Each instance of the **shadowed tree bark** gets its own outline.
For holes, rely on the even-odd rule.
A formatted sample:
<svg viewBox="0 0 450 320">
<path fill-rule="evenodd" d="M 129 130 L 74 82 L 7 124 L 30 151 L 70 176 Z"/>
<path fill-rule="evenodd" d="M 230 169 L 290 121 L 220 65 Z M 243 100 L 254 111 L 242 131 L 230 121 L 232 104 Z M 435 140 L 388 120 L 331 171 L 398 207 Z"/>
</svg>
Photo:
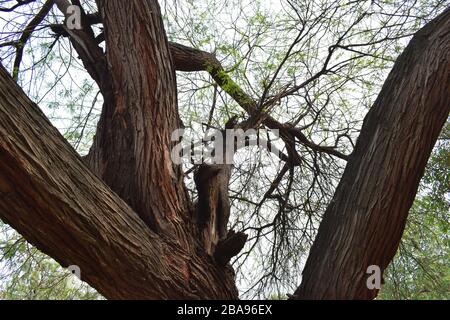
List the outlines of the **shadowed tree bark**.
<svg viewBox="0 0 450 320">
<path fill-rule="evenodd" d="M 208 54 L 167 42 L 159 6 L 156 0 L 135 1 L 97 0 L 107 49 L 105 56 L 93 36 L 89 18 L 84 14 L 83 30 L 53 29 L 69 37 L 87 70 L 100 87 L 105 101 L 93 145 L 88 156 L 83 161 L 4 70 L 0 69 L 0 216 L 30 242 L 65 266 L 74 264 L 80 266 L 83 279 L 108 298 L 181 299 L 237 299 L 238 295 L 229 259 L 242 248 L 245 236 L 225 229 L 229 213 L 227 187 L 231 169 L 227 165 L 218 171 L 210 167 L 201 167 L 196 174 L 200 206 L 190 203 L 183 181 L 183 171 L 171 161 L 171 132 L 180 127 L 176 98 L 175 70 L 204 70 L 210 72 L 219 85 L 229 84 L 231 80 L 222 76 L 220 63 Z M 450 11 L 447 10 L 418 33 L 396 63 L 377 100 L 365 120 L 360 137 L 334 197 L 325 215 L 303 274 L 303 281 L 293 298 L 374 298 L 378 292 L 366 288 L 366 267 L 378 264 L 383 271 L 395 253 L 426 162 L 449 111 L 450 29 Z M 279 128 L 286 141 L 294 137 L 316 149 L 300 132 L 267 117 L 262 120 L 270 127 Z M 234 90 L 235 99 L 252 117 L 256 114 L 255 104 L 245 93 Z M 54 0 L 62 12 L 68 1 Z"/>
</svg>

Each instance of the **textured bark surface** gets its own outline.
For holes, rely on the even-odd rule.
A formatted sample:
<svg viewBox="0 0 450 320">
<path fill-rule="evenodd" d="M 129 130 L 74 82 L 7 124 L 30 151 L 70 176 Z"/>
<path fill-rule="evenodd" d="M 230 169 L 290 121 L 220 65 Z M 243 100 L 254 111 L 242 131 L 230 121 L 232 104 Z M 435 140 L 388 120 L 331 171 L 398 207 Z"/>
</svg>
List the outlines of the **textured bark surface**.
<svg viewBox="0 0 450 320">
<path fill-rule="evenodd" d="M 232 270 L 226 264 L 244 245 L 247 236 L 226 229 L 229 212 L 227 189 L 231 167 L 225 164 L 216 174 L 196 174 L 199 199 L 196 212 L 187 196 L 180 167 L 173 164 L 170 158 L 172 131 L 180 126 L 177 108 L 174 68 L 186 71 L 204 70 L 210 73 L 219 86 L 232 89 L 229 93 L 251 117 L 257 116 L 256 103 L 231 80 L 215 57 L 207 53 L 167 42 L 157 1 L 97 0 L 105 31 L 106 55 L 98 45 L 86 16 L 82 31 L 56 30 L 68 36 L 87 70 L 100 86 L 105 100 L 94 143 L 87 158 L 83 161 L 0 66 L 0 216 L 30 242 L 65 266 L 75 264 L 81 268 L 82 278 L 108 298 L 181 299 L 234 299 L 238 297 Z M 333 200 L 326 213 L 303 274 L 303 281 L 294 298 L 373 298 L 377 293 L 366 288 L 366 266 L 378 265 L 384 270 L 396 251 L 421 176 L 433 145 L 449 111 L 449 62 L 450 12 L 447 11 L 417 34 L 403 55 L 399 58 L 378 99 L 365 120 L 362 132 Z M 312 149 L 348 159 L 335 150 L 311 144 L 301 131 L 285 126 L 269 116 L 261 120 L 269 127 L 279 129 L 295 165 L 294 139 Z M 63 11 L 68 4 L 67 0 L 54 0 Z"/>
<path fill-rule="evenodd" d="M 78 265 L 81 269 L 81 277 L 107 298 L 118 299 L 234 299 L 238 297 L 233 277 L 227 269 L 217 265 L 211 257 L 200 250 L 187 251 L 176 237 L 168 238 L 164 235 L 156 235 L 128 205 L 114 193 L 85 166 L 78 155 L 10 77 L 0 65 L 0 217 L 17 230 L 30 242 L 65 266 Z M 193 247 L 196 241 L 191 241 Z"/>
<path fill-rule="evenodd" d="M 107 50 L 107 63 L 112 85 L 112 95 L 105 97 L 105 103 L 93 146 L 88 157 L 88 163 L 91 169 L 141 216 L 153 230 L 170 234 L 177 233 L 184 245 L 188 246 L 189 239 L 182 239 L 184 231 L 176 230 L 186 221 L 189 208 L 180 167 L 173 165 L 170 157 L 172 144 L 170 140 L 171 133 L 180 126 L 177 108 L 175 75 L 172 65 L 159 7 L 156 1 L 97 1 L 104 25 Z"/>
<path fill-rule="evenodd" d="M 366 272 L 368 266 L 375 265 L 384 270 L 395 255 L 403 232 L 407 216 L 417 191 L 418 186 L 434 144 L 448 115 L 450 107 L 450 10 L 447 10 L 415 35 L 405 51 L 398 59 L 374 105 L 366 117 L 354 152 L 351 157 L 332 201 L 325 214 L 303 272 L 303 281 L 293 297 L 300 299 L 371 299 L 377 295 L 377 291 L 368 289 L 366 283 L 369 276 Z"/>
<path fill-rule="evenodd" d="M 198 193 L 199 200 L 196 204 L 195 213 L 195 220 L 199 233 L 198 237 L 203 246 L 208 254 L 213 255 L 217 243 L 226 237 L 228 220 L 230 215 L 230 205 L 228 195 L 228 186 L 231 174 L 231 165 L 223 164 L 212 165 L 202 164 L 195 173 L 195 182 Z"/>
</svg>

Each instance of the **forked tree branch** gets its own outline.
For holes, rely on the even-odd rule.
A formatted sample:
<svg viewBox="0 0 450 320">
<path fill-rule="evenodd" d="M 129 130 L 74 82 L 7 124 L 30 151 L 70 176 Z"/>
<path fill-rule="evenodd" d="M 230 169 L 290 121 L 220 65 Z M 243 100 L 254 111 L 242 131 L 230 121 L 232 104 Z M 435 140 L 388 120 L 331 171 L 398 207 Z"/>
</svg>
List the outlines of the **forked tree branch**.
<svg viewBox="0 0 450 320">
<path fill-rule="evenodd" d="M 30 101 L 0 64 L 0 218 L 17 230 L 24 238 L 65 267 L 76 264 L 81 270 L 81 278 L 95 288 L 108 299 L 234 299 L 238 296 L 232 278 L 224 277 L 222 269 L 212 262 L 211 257 L 194 252 L 186 252 L 175 239 L 164 238 L 153 232 L 131 208 L 85 166 L 75 151 L 45 117 L 36 105 Z"/>
<path fill-rule="evenodd" d="M 258 103 L 239 86 L 227 73 L 219 61 L 213 54 L 176 43 L 170 42 L 170 50 L 176 70 L 189 72 L 192 71 L 207 71 L 220 87 L 229 95 L 247 112 L 250 117 L 261 117 L 262 121 L 268 128 L 279 130 L 281 135 L 287 146 L 287 148 L 292 147 L 295 138 L 303 145 L 317 152 L 326 153 L 347 161 L 349 156 L 338 151 L 333 147 L 324 146 L 318 145 L 311 141 L 302 133 L 300 129 L 292 127 L 288 124 L 282 124 L 275 119 L 258 108 Z M 291 148 L 291 152 L 295 153 L 295 148 Z M 270 106 L 264 104 L 265 109 Z"/>
<path fill-rule="evenodd" d="M 52 30 L 59 35 L 68 36 L 81 61 L 89 74 L 96 81 L 106 101 L 111 93 L 111 78 L 107 66 L 106 57 L 102 49 L 98 44 L 96 40 L 88 18 L 81 6 L 80 7 L 82 16 L 81 19 L 82 29 L 71 29 L 66 26 L 66 24 L 60 25 L 51 25 Z M 71 4 L 68 0 L 54 0 L 58 8 L 67 19 L 69 18 L 68 9 Z"/>
<path fill-rule="evenodd" d="M 282 124 L 275 119 L 258 108 L 258 102 L 249 95 L 230 77 L 223 67 L 218 59 L 212 54 L 201 50 L 186 46 L 173 42 L 169 42 L 169 48 L 174 66 L 175 70 L 184 72 L 207 71 L 219 86 L 223 90 L 241 106 L 251 118 L 259 118 L 261 122 L 271 129 L 279 130 L 281 137 L 284 141 L 289 152 L 291 165 L 299 165 L 301 162 L 301 157 L 297 152 L 295 148 L 295 138 L 300 143 L 305 146 L 316 152 L 325 153 L 347 161 L 349 156 L 340 152 L 333 147 L 318 145 L 311 141 L 303 134 L 299 128 L 294 128 L 288 124 Z M 89 66 L 91 62 L 86 56 L 85 50 L 80 50 L 80 42 L 78 38 L 69 34 L 60 26 L 53 25 L 52 28 L 54 32 L 65 35 L 69 35 L 74 46 L 85 66 Z M 101 18 L 97 12 L 93 14 L 85 15 L 85 25 L 102 23 Z M 91 45 L 94 50 L 98 47 L 97 43 L 103 40 L 103 33 L 95 39 L 92 35 L 87 42 Z M 262 105 L 266 109 L 277 101 L 270 101 Z M 323 72 L 306 81 L 307 84 L 320 76 Z M 59 3 L 67 3 L 67 0 L 55 0 Z M 95 76 L 96 72 L 90 72 Z M 64 10 L 62 5 L 59 9 Z"/>
</svg>

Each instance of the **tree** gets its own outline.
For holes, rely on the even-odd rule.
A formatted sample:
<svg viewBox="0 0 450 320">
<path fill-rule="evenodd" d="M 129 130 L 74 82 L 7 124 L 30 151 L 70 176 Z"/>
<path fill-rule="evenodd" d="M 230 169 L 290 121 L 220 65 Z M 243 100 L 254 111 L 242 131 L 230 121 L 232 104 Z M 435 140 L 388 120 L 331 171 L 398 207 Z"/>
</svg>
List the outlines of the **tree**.
<svg viewBox="0 0 450 320">
<path fill-rule="evenodd" d="M 328 47 L 321 67 L 301 83 L 278 85 L 277 79 L 284 71 L 286 61 L 296 56 L 309 21 L 303 20 L 301 8 L 289 3 L 298 17 L 299 26 L 298 35 L 269 76 L 262 79 L 263 92 L 257 100 L 236 83 L 215 56 L 204 51 L 167 41 L 160 8 L 156 1 L 96 1 L 99 13 L 87 13 L 81 9 L 81 30 L 70 28 L 65 24 L 51 24 L 51 29 L 58 38 L 68 38 L 90 76 L 96 82 L 104 100 L 94 140 L 88 154 L 82 158 L 77 154 L 13 80 L 18 79 L 25 43 L 55 5 L 70 20 L 69 1 L 49 0 L 44 3 L 37 14 L 27 25 L 19 40 L 8 44 L 16 49 L 12 79 L 2 67 L 0 74 L 0 194 L 0 216 L 39 249 L 57 260 L 62 266 L 79 265 L 85 280 L 107 298 L 238 298 L 234 273 L 228 261 L 242 249 L 247 236 L 242 231 L 222 230 L 227 223 L 229 210 L 230 165 L 202 165 L 194 171 L 199 204 L 194 204 L 185 185 L 183 168 L 170 159 L 174 144 L 171 133 L 182 126 L 178 109 L 175 70 L 187 72 L 202 71 L 209 73 L 215 84 L 231 97 L 248 114 L 240 123 L 226 122 L 233 128 L 266 128 L 279 131 L 285 149 L 279 158 L 285 163 L 263 198 L 279 200 L 279 210 L 273 221 L 283 230 L 296 168 L 308 165 L 307 158 L 300 151 L 300 146 L 311 150 L 313 167 L 318 167 L 317 153 L 348 162 L 336 191 L 324 215 L 304 269 L 302 282 L 291 298 L 374 298 L 378 290 L 369 290 L 366 284 L 368 266 L 375 265 L 384 270 L 395 254 L 423 171 L 437 137 L 448 115 L 448 57 L 450 10 L 445 11 L 419 31 L 396 62 L 379 95 L 366 117 L 353 152 L 349 156 L 339 144 L 342 137 L 350 140 L 349 129 L 335 133 L 335 147 L 313 141 L 307 125 L 300 127 L 301 115 L 293 122 L 281 122 L 274 118 L 272 110 L 276 105 L 324 77 L 336 74 L 354 60 L 370 56 L 372 52 L 361 53 L 358 47 L 377 46 L 374 37 L 365 44 L 348 44 L 350 32 L 371 12 L 359 7 L 348 27 L 335 35 L 334 44 Z M 339 3 L 324 8 L 312 22 L 326 24 L 329 13 L 342 7 Z M 280 181 L 289 173 L 285 194 L 278 194 Z M 305 100 L 314 111 L 315 98 L 307 92 Z M 336 60 L 340 50 L 356 55 Z M 92 26 L 102 23 L 105 32 L 96 34 Z M 99 44 L 105 39 L 106 53 Z M 82 9 L 80 1 L 71 2 Z M 392 37 L 381 35 L 385 42 Z"/>
</svg>

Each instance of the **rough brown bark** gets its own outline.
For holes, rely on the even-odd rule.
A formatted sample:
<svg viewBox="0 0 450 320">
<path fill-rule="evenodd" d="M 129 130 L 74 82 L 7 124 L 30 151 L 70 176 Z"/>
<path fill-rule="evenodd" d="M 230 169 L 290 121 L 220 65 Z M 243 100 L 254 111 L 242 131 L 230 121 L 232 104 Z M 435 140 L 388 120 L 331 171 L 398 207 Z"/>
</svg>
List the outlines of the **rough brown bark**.
<svg viewBox="0 0 450 320">
<path fill-rule="evenodd" d="M 107 51 L 105 56 L 97 44 L 88 22 L 83 20 L 83 30 L 58 30 L 69 37 L 88 71 L 101 88 L 105 101 L 93 146 L 85 162 L 95 174 L 135 211 L 126 208 L 129 214 L 137 213 L 151 231 L 142 232 L 142 224 L 135 226 L 136 218 L 130 219 L 119 210 L 99 209 L 95 202 L 100 206 L 111 198 L 120 199 L 112 193 L 88 188 L 89 184 L 74 180 L 63 181 L 64 172 L 52 171 L 47 165 L 56 163 L 69 167 L 68 172 L 72 176 L 90 175 L 85 168 L 81 169 L 71 162 L 80 160 L 63 154 L 58 156 L 56 150 L 63 147 L 51 144 L 59 139 L 54 129 L 48 129 L 53 139 L 43 139 L 30 131 L 27 140 L 36 146 L 32 151 L 22 147 L 20 137 L 10 136 L 10 144 L 4 144 L 2 176 L 9 197 L 18 199 L 12 208 L 3 202 L 1 216 L 33 243 L 64 265 L 72 263 L 80 266 L 85 279 L 108 298 L 238 298 L 233 273 L 229 266 L 218 264 L 213 255 L 197 237 L 199 227 L 195 223 L 192 206 L 187 196 L 180 167 L 173 164 L 170 158 L 172 146 L 171 133 L 180 126 L 176 100 L 175 76 L 158 4 L 156 0 L 130 1 L 97 1 L 104 25 Z M 48 216 L 64 225 L 47 240 L 31 234 L 30 227 L 45 230 L 52 226 L 34 221 L 43 215 L 45 209 Z M 29 108 L 29 102 L 21 91 L 18 102 L 6 94 L 12 87 L 3 71 L 4 117 L 8 108 Z M 36 157 L 34 162 L 28 164 L 31 168 L 43 167 L 48 176 L 30 175 L 28 184 L 21 184 L 26 179 L 21 160 L 31 154 Z M 68 209 L 61 204 L 46 208 L 36 199 L 36 210 L 29 210 L 33 197 L 27 185 L 43 193 L 50 203 L 71 203 Z M 3 133 L 24 131 L 16 113 L 4 119 Z M 128 233 L 135 227 L 137 233 L 133 237 L 142 237 L 142 244 L 133 239 L 134 253 L 125 254 L 130 242 L 122 232 Z M 78 225 L 78 237 L 72 229 L 71 220 L 74 215 L 83 215 L 85 231 Z M 25 210 L 21 205 L 28 207 L 28 226 L 14 220 Z M 80 239 L 95 239 L 88 231 L 101 238 L 96 248 Z M 59 9 L 64 12 L 70 3 L 64 0 L 56 0 Z M 64 246 L 75 246 L 79 242 L 84 242 L 76 252 L 66 252 Z M 107 244 L 124 240 L 124 248 L 120 250 Z M 24 150 L 25 154 L 10 152 L 13 144 Z M 44 125 L 27 120 L 31 130 Z M 22 181 L 16 188 L 9 189 L 14 178 Z M 53 181 L 60 194 L 53 191 L 46 181 Z M 101 264 L 98 271 L 105 274 L 95 275 L 95 264 Z M 91 219 L 101 222 L 99 231 Z M 38 188 L 33 179 L 43 179 Z M 52 150 L 50 156 L 40 149 Z M 149 240 L 154 247 L 147 249 Z M 79 197 L 65 192 L 68 188 L 71 192 Z M 115 266 L 117 259 L 123 263 Z M 127 279 L 131 273 L 135 279 Z M 47 140 L 50 146 L 42 145 Z M 88 255 L 93 250 L 95 257 Z"/>
<path fill-rule="evenodd" d="M 179 228 L 188 217 L 189 210 L 187 197 L 183 184 L 183 176 L 179 166 L 173 165 L 170 157 L 172 145 L 170 138 L 172 132 L 180 127 L 177 108 L 175 75 L 173 70 L 159 7 L 156 1 L 98 1 L 98 6 L 103 19 L 107 51 L 107 63 L 112 85 L 112 94 L 105 97 L 105 103 L 95 139 L 88 158 L 88 163 L 91 169 L 141 216 L 153 230 L 171 234 L 176 231 L 186 247 L 190 242 Z"/>
<path fill-rule="evenodd" d="M 214 222 L 221 220 L 225 216 L 218 216 L 226 211 L 212 210 L 220 205 L 220 198 L 207 194 L 200 198 L 200 203 L 207 202 L 212 205 L 210 212 L 205 212 L 208 218 L 211 233 L 205 233 L 205 226 L 196 219 L 184 185 L 183 176 L 180 166 L 173 164 L 170 155 L 174 144 L 170 139 L 172 132 L 181 127 L 177 106 L 175 74 L 158 2 L 149 0 L 141 2 L 127 1 L 98 1 L 98 7 L 104 27 L 108 81 L 111 85 L 111 90 L 105 94 L 105 102 L 93 145 L 86 160 L 90 168 L 127 203 L 135 210 L 152 230 L 179 243 L 181 247 L 190 252 L 201 251 L 214 257 L 217 229 L 226 227 L 229 211 L 222 226 Z M 225 180 L 220 189 L 227 191 L 229 178 Z M 200 239 L 198 233 L 207 236 Z M 222 276 L 230 278 L 227 272 Z"/>
<path fill-rule="evenodd" d="M 374 105 L 365 119 L 360 136 L 332 201 L 325 214 L 304 270 L 302 283 L 293 296 L 298 299 L 372 299 L 379 292 L 367 288 L 367 266 L 378 265 L 383 271 L 395 255 L 403 232 L 408 213 L 413 201 L 428 158 L 449 112 L 450 106 L 450 11 L 449 9 L 417 33 L 404 52 L 398 59 Z"/>
<path fill-rule="evenodd" d="M 77 265 L 81 268 L 81 277 L 107 298 L 118 299 L 234 299 L 238 297 L 233 277 L 227 268 L 219 266 L 212 257 L 200 250 L 187 250 L 175 236 L 171 238 L 154 233 L 123 200 L 114 193 L 85 166 L 77 154 L 45 117 L 35 104 L 31 102 L 0 64 L 0 217 L 22 234 L 27 240 L 58 261 L 62 266 Z"/>
</svg>

